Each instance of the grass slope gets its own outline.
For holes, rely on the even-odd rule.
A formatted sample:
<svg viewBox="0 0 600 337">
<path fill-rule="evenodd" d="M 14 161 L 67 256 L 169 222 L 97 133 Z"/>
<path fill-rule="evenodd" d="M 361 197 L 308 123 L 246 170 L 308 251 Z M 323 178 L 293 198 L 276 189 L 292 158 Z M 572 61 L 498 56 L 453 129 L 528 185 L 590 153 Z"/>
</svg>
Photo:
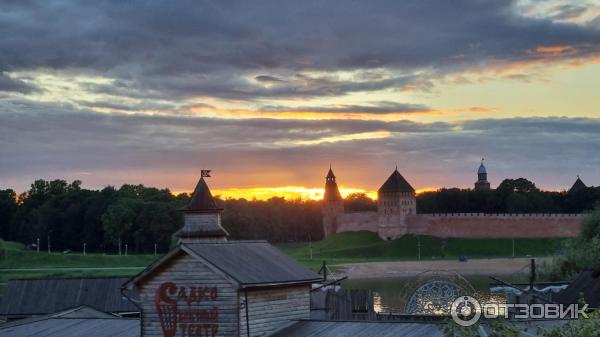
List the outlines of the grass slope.
<svg viewBox="0 0 600 337">
<path fill-rule="evenodd" d="M 88 254 L 84 256 L 81 254 L 70 254 L 39 252 L 27 250 L 21 243 L 9 242 L 0 240 L 0 270 L 0 283 L 5 283 L 8 279 L 19 278 L 44 277 L 99 276 L 110 276 L 133 275 L 137 273 L 155 260 L 158 256 L 150 255 L 130 255 L 126 256 L 95 254 Z M 78 270 L 72 269 L 62 270 L 59 268 L 117 268 L 108 270 Z M 57 268 L 57 270 L 40 270 L 36 271 L 22 270 L 12 270 L 8 271 L 5 269 L 37 269 L 39 268 Z M 130 267 L 143 267 L 133 269 Z"/>
<path fill-rule="evenodd" d="M 334 235 L 326 239 L 312 244 L 313 260 L 309 260 L 310 252 L 309 243 L 280 244 L 278 247 L 297 260 L 315 269 L 324 259 L 331 263 L 359 262 L 368 261 L 412 260 L 417 259 L 419 242 L 420 242 L 422 259 L 454 259 L 462 255 L 472 258 L 512 257 L 513 239 L 443 239 L 425 236 L 406 235 L 396 240 L 386 241 L 380 239 L 376 233 L 366 232 L 347 232 Z M 549 256 L 557 253 L 565 239 L 551 239 L 542 238 L 538 239 L 515 239 L 515 257 L 532 256 Z"/>
</svg>

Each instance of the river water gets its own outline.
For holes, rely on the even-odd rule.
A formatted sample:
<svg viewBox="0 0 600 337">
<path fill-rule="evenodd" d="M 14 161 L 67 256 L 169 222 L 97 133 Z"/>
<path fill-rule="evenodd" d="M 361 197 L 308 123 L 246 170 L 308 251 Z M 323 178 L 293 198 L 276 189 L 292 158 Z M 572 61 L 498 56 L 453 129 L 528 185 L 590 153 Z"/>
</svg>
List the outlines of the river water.
<svg viewBox="0 0 600 337">
<path fill-rule="evenodd" d="M 382 313 L 403 313 L 408 299 L 416 288 L 434 278 L 422 277 L 390 277 L 386 278 L 349 279 L 342 282 L 342 287 L 348 289 L 369 289 L 373 291 L 375 311 Z M 487 298 L 490 296 L 489 287 L 490 279 L 485 276 L 469 276 L 463 277 L 457 276 L 453 276 L 449 281 L 459 284 L 463 288 L 469 288 L 474 291 L 478 298 Z"/>
</svg>

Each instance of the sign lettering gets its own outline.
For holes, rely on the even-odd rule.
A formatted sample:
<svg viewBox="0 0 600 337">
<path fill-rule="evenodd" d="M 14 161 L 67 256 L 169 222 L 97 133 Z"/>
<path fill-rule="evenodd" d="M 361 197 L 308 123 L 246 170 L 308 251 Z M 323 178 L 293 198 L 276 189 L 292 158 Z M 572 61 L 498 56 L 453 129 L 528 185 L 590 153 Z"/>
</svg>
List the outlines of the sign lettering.
<svg viewBox="0 0 600 337">
<path fill-rule="evenodd" d="M 217 287 L 189 286 L 178 286 L 172 282 L 167 282 L 160 285 L 155 294 L 155 303 L 164 337 L 175 337 L 178 331 L 180 337 L 212 337 L 216 336 L 219 326 L 218 322 L 219 316 L 219 309 L 216 305 L 218 294 Z"/>
</svg>

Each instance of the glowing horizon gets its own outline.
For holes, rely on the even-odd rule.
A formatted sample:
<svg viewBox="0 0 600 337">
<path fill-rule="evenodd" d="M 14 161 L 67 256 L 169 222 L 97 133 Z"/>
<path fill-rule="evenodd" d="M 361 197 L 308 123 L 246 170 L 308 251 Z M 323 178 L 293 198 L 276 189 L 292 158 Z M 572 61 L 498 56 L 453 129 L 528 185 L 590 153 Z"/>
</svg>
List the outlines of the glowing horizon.
<svg viewBox="0 0 600 337">
<path fill-rule="evenodd" d="M 267 200 L 274 197 L 281 197 L 287 200 L 293 200 L 297 199 L 306 200 L 322 200 L 324 191 L 324 187 L 283 186 L 277 187 L 258 187 L 236 188 L 211 188 L 211 191 L 214 196 L 223 199 Z M 377 200 L 377 191 L 367 190 L 359 188 L 353 188 L 341 186 L 339 188 L 341 196 L 344 198 L 353 193 L 363 193 L 373 200 Z M 425 192 L 438 190 L 435 188 L 425 188 L 416 190 L 417 194 Z M 190 194 L 194 191 L 190 190 L 183 190 L 181 191 L 172 191 L 173 194 L 185 193 Z"/>
</svg>

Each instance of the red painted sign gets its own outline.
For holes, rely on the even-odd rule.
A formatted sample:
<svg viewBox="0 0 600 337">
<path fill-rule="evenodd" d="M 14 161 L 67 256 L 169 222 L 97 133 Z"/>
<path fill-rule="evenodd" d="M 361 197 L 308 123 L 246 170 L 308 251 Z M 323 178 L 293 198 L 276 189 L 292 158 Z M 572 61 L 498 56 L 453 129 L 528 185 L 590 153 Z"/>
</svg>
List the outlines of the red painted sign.
<svg viewBox="0 0 600 337">
<path fill-rule="evenodd" d="M 178 286 L 172 282 L 167 282 L 160 285 L 155 294 L 155 303 L 164 337 L 172 337 L 176 336 L 178 332 L 180 337 L 212 337 L 216 336 L 218 329 L 219 308 L 215 304 L 217 297 L 217 287 L 189 286 Z"/>
</svg>

